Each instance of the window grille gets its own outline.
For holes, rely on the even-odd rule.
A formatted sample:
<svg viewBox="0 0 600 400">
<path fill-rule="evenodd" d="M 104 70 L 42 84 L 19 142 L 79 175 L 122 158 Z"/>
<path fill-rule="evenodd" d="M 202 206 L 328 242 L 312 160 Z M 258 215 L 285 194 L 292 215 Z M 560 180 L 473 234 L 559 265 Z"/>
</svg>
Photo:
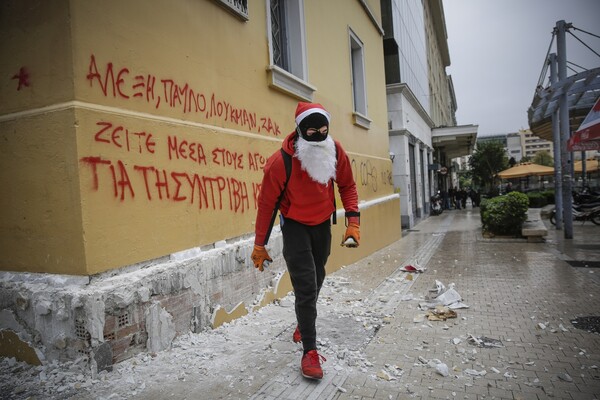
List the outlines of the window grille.
<svg viewBox="0 0 600 400">
<path fill-rule="evenodd" d="M 287 38 L 285 12 L 285 2 L 282 0 L 270 0 L 271 14 L 271 26 L 272 36 L 273 58 L 274 64 L 287 71 L 289 71 L 289 63 L 287 57 Z"/>
<path fill-rule="evenodd" d="M 248 21 L 249 20 L 247 0 L 214 0 L 221 6 L 235 15 L 239 18 L 244 21 Z"/>
</svg>

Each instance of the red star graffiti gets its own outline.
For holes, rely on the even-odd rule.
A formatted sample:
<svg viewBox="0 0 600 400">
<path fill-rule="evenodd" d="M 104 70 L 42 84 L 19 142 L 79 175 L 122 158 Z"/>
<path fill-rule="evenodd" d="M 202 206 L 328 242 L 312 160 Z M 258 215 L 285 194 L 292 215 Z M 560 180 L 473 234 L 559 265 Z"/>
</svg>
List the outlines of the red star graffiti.
<svg viewBox="0 0 600 400">
<path fill-rule="evenodd" d="M 18 73 L 13 76 L 12 79 L 18 79 L 18 86 L 17 90 L 19 91 L 22 87 L 28 87 L 30 86 L 29 79 L 29 74 L 25 67 L 21 67 Z"/>
</svg>

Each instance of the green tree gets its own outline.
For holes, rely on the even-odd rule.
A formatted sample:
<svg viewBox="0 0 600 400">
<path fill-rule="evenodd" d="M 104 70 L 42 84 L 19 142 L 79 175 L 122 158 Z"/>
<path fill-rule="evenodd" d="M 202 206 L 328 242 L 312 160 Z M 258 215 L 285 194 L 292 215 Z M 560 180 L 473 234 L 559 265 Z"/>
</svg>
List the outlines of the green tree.
<svg viewBox="0 0 600 400">
<path fill-rule="evenodd" d="M 544 150 L 545 151 L 541 151 L 537 152 L 533 158 L 532 162 L 539 165 L 548 166 L 552 167 L 554 165 L 554 161 L 552 156 L 551 156 L 549 152 Z"/>
<path fill-rule="evenodd" d="M 472 187 L 473 184 L 471 176 L 471 171 L 469 170 L 462 170 L 458 172 L 459 187 L 462 188 L 467 188 Z"/>
<path fill-rule="evenodd" d="M 488 192 L 492 192 L 496 191 L 497 173 L 507 168 L 508 164 L 508 159 L 503 144 L 499 141 L 480 142 L 477 146 L 469 161 L 473 183 L 486 188 Z"/>
</svg>

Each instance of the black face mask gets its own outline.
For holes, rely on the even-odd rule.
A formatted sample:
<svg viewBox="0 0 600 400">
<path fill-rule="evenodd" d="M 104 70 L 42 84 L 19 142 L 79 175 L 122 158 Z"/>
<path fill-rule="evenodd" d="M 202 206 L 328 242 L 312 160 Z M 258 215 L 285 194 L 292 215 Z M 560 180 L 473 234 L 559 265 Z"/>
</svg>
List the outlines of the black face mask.
<svg viewBox="0 0 600 400">
<path fill-rule="evenodd" d="M 328 133 L 324 134 L 322 134 L 319 132 L 317 132 L 309 136 L 304 132 L 300 132 L 301 135 L 304 140 L 311 142 L 319 142 L 323 141 L 327 139 Z"/>
<path fill-rule="evenodd" d="M 324 126 L 328 126 L 329 122 L 325 116 L 321 114 L 317 113 L 313 113 L 308 116 L 301 121 L 297 129 L 304 140 L 311 142 L 317 142 L 324 141 L 327 137 L 329 133 L 322 134 L 318 131 L 310 136 L 305 133 L 310 128 L 319 129 Z"/>
</svg>

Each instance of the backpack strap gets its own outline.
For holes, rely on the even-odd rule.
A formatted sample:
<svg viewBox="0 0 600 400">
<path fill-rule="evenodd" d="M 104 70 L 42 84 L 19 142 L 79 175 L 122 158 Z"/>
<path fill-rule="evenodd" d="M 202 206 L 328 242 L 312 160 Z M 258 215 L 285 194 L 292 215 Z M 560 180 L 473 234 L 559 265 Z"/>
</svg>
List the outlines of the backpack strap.
<svg viewBox="0 0 600 400">
<path fill-rule="evenodd" d="M 268 230 L 265 237 L 265 242 L 264 244 L 265 246 L 268 242 L 280 205 L 288 184 L 291 175 L 292 163 L 292 159 L 290 155 L 282 149 L 280 150 L 284 164 L 286 174 L 286 178 L 284 183 L 283 188 L 278 198 L 272 213 L 271 219 Z"/>
<path fill-rule="evenodd" d="M 337 209 L 335 193 L 334 184 L 334 180 L 332 177 L 331 181 L 331 185 L 333 194 L 333 200 L 334 210 L 332 216 L 332 224 L 335 225 L 337 224 Z M 337 168 L 338 149 L 336 143 L 335 148 L 336 168 Z"/>
</svg>

